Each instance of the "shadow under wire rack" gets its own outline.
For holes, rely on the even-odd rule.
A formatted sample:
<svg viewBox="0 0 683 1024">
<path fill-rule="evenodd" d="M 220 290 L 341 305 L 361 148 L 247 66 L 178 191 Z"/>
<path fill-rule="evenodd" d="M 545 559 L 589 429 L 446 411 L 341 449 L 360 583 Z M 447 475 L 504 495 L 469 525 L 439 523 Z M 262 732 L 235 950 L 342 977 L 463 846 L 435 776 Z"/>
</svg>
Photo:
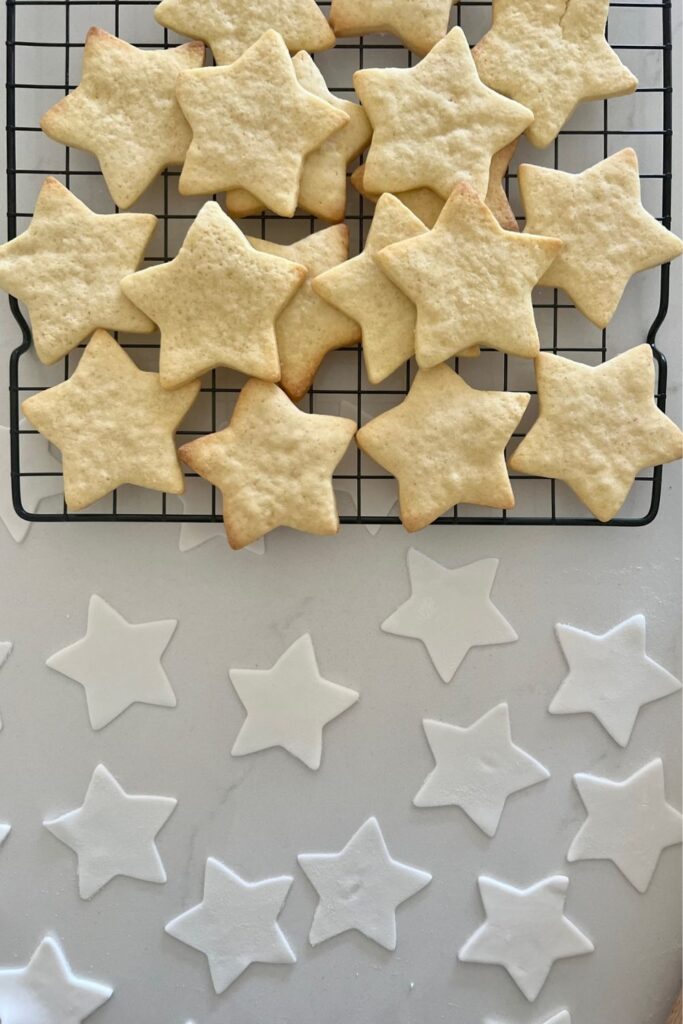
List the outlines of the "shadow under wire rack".
<svg viewBox="0 0 683 1024">
<path fill-rule="evenodd" d="M 40 114 L 78 85 L 85 34 L 93 23 L 143 48 L 169 47 L 185 41 L 159 26 L 152 15 L 156 0 L 7 0 L 7 152 L 8 238 L 26 230 L 42 179 L 52 173 L 98 213 L 115 211 L 93 156 L 54 144 L 39 131 Z M 644 204 L 665 226 L 670 227 L 672 148 L 671 2 L 612 2 L 608 34 L 611 45 L 639 78 L 639 89 L 630 97 L 582 104 L 555 142 L 545 150 L 536 150 L 523 139 L 504 182 L 513 209 L 523 227 L 515 169 L 524 161 L 576 172 L 628 145 L 638 151 Z M 221 498 L 211 486 L 188 473 L 188 493 L 183 499 L 124 486 L 82 513 L 68 513 L 61 497 L 45 498 L 37 508 L 36 485 L 43 487 L 38 496 L 61 490 L 61 468 L 40 437 L 20 417 L 21 400 L 70 376 L 83 350 L 83 344 L 56 366 L 42 367 L 33 354 L 29 322 L 18 301 L 11 297 L 10 306 L 23 338 L 10 357 L 10 442 L 13 503 L 18 514 L 28 520 L 57 521 L 219 522 Z M 666 398 L 666 360 L 654 342 L 669 308 L 669 265 L 634 278 L 609 329 L 602 332 L 584 320 L 562 292 L 539 288 L 533 295 L 542 348 L 594 365 L 647 338 L 658 365 L 657 404 L 664 411 Z M 351 416 L 360 424 L 402 400 L 416 369 L 410 364 L 377 387 L 366 379 L 359 345 L 328 354 L 302 407 L 308 411 Z M 444 524 L 599 525 L 562 483 L 512 474 L 517 504 L 510 512 L 459 505 L 437 522 Z M 395 482 L 358 450 L 348 451 L 334 478 L 343 523 L 397 524 Z M 160 220 L 145 263 L 171 260 L 205 197 L 181 197 L 177 190 L 178 169 L 166 170 L 132 209 L 155 213 Z M 340 39 L 333 50 L 315 56 L 332 92 L 342 97 L 353 96 L 352 73 L 359 67 L 412 65 L 413 56 L 390 36 L 367 36 L 356 40 Z M 532 392 L 530 408 L 509 446 L 514 447 L 533 421 L 537 408 L 531 362 L 484 349 L 478 359 L 458 359 L 452 363 L 473 386 Z M 199 399 L 178 432 L 181 440 L 217 430 L 227 422 L 242 382 L 237 375 L 219 369 L 204 377 Z M 637 526 L 654 520 L 660 504 L 662 467 L 640 475 L 619 517 L 607 525 Z M 245 232 L 285 244 L 328 225 L 302 213 L 287 221 L 266 213 L 240 221 Z M 453 23 L 461 25 L 472 45 L 490 25 L 491 0 L 462 0 L 453 10 Z M 347 216 L 353 256 L 362 250 L 374 207 L 349 187 Z M 119 341 L 143 369 L 156 369 L 158 339 L 120 334 Z M 331 4 L 318 0 L 325 13 Z"/>
</svg>

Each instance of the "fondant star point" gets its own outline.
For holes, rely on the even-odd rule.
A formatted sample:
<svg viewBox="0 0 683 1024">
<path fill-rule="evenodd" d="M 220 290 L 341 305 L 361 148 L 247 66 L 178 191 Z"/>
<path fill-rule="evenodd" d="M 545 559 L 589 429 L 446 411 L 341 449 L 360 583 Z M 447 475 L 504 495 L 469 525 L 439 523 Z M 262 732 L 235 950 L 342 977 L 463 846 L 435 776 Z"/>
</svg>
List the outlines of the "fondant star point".
<svg viewBox="0 0 683 1024">
<path fill-rule="evenodd" d="M 248 713 L 231 751 L 235 757 L 277 746 L 282 747 L 312 770 L 319 769 L 322 757 L 323 727 L 355 704 L 360 697 L 356 691 L 326 680 L 320 675 L 310 634 L 305 634 L 292 644 L 269 670 L 231 669 L 230 678 L 239 698 Z"/>
<path fill-rule="evenodd" d="M 538 354 L 540 346 L 532 302 L 532 290 L 563 245 L 558 239 L 507 231 L 502 228 L 491 211 L 470 185 L 463 183 L 455 188 L 432 230 L 426 234 L 398 242 L 379 252 L 376 258 L 385 273 L 417 307 L 415 347 L 418 366 L 426 368 L 432 367 L 474 345 L 486 344 L 514 355 L 531 358 Z"/>
<path fill-rule="evenodd" d="M 154 840 L 157 834 L 175 809 L 177 802 L 174 798 L 153 796 L 130 796 L 104 766 L 99 764 L 94 771 L 82 806 L 55 819 L 45 821 L 43 826 L 74 851 L 78 859 L 79 895 L 87 900 L 115 877 L 121 875 L 151 882 L 162 883 L 166 881 L 166 874 Z"/>
<path fill-rule="evenodd" d="M 206 955 L 215 991 L 218 995 L 224 991 L 253 963 L 292 964 L 296 958 L 277 922 L 293 880 L 286 876 L 254 882 L 247 882 L 221 862 L 211 857 L 206 862 L 203 901 L 169 922 L 164 929 L 167 933 Z"/>
<path fill-rule="evenodd" d="M 349 121 L 347 114 L 309 92 L 298 81 L 285 44 L 277 32 L 269 30 L 231 65 L 197 69 L 183 73 L 178 77 L 177 96 L 194 133 L 179 180 L 180 193 L 190 195 L 244 189 L 252 193 L 262 204 L 281 216 L 291 217 L 295 214 L 305 157 Z"/>
<path fill-rule="evenodd" d="M 114 988 L 73 974 L 70 966 L 57 941 L 48 936 L 43 939 L 26 967 L 0 970 L 0 1018 L 3 1024 L 80 1024 L 111 997 Z"/>
<path fill-rule="evenodd" d="M 224 366 L 261 379 L 278 381 L 280 374 L 275 322 L 306 277 L 306 267 L 272 254 L 256 252 L 239 229 L 214 201 L 208 201 L 199 211 L 176 257 L 168 263 L 147 268 L 125 278 L 122 283 L 125 294 L 157 323 L 161 332 L 159 379 L 162 387 L 172 389 L 192 381 L 217 366 Z"/>
<path fill-rule="evenodd" d="M 629 280 L 636 273 L 672 260 L 683 253 L 683 242 L 650 215 L 642 205 L 637 155 L 633 149 L 624 149 L 579 174 L 575 174 L 524 164 L 519 169 L 519 183 L 526 216 L 526 231 L 536 234 L 549 234 L 562 240 L 562 248 L 541 279 L 541 285 L 565 290 L 578 309 L 599 327 L 604 328 L 612 319 Z"/>
<path fill-rule="evenodd" d="M 150 214 L 103 215 L 94 213 L 55 178 L 49 177 L 43 182 L 29 229 L 0 247 L 0 287 L 25 302 L 28 309 L 36 352 L 42 363 L 51 364 L 62 358 L 97 328 L 143 333 L 154 331 L 153 322 L 127 298 L 121 288 L 121 278 L 137 269 L 156 224 L 156 217 Z"/>
<path fill-rule="evenodd" d="M 461 807 L 484 833 L 492 837 L 497 830 L 508 796 L 549 778 L 549 772 L 536 760 L 512 742 L 508 705 L 503 702 L 467 728 L 427 719 L 422 722 L 436 765 L 413 800 L 416 807 L 432 807 L 452 805 Z"/>
<path fill-rule="evenodd" d="M 592 713 L 620 746 L 625 747 L 630 739 L 641 707 L 681 690 L 681 682 L 646 654 L 646 623 L 644 615 L 635 615 L 599 636 L 568 625 L 556 625 L 556 633 L 569 667 L 569 672 L 550 704 L 549 711 L 554 714 Z"/>
<path fill-rule="evenodd" d="M 335 44 L 335 36 L 315 0 L 273 0 L 267 5 L 251 0 L 164 0 L 155 8 L 154 15 L 159 23 L 180 34 L 200 38 L 209 45 L 217 64 L 229 64 L 235 60 L 268 29 L 274 29 L 282 35 L 290 53 L 304 50 L 313 52 L 328 49 Z"/>
<path fill-rule="evenodd" d="M 406 529 L 412 532 L 423 528 L 461 502 L 499 508 L 513 508 L 515 503 L 505 461 L 505 449 L 529 402 L 529 394 L 480 391 L 471 387 L 447 365 L 442 365 L 418 372 L 404 401 L 364 425 L 357 434 L 358 447 L 398 479 L 400 516 Z"/>
<path fill-rule="evenodd" d="M 551 876 L 525 889 L 520 889 L 482 875 L 479 879 L 479 888 L 487 919 L 460 950 L 458 956 L 461 961 L 502 965 L 529 1001 L 534 1001 L 540 992 L 555 960 L 591 953 L 594 949 L 593 943 L 563 914 L 569 882 L 567 876 Z"/>
<path fill-rule="evenodd" d="M 175 91 L 178 75 L 184 70 L 201 67 L 204 59 L 204 45 L 197 41 L 169 49 L 142 50 L 98 28 L 93 28 L 87 33 L 83 61 L 83 72 L 79 86 L 47 111 L 41 119 L 41 128 L 52 140 L 93 153 L 97 158 L 110 193 L 118 207 L 127 208 L 134 203 L 163 169 L 170 165 L 182 164 L 191 138 L 191 132 L 178 104 Z"/>
<path fill-rule="evenodd" d="M 513 98 L 531 109 L 534 117 L 526 132 L 534 146 L 545 147 L 555 138 L 581 101 L 621 96 L 632 93 L 638 84 L 637 79 L 622 63 L 605 39 L 605 29 L 609 8 L 609 0 L 513 0 L 493 0 L 493 26 L 474 49 L 473 56 L 482 80 L 493 89 Z"/>
<path fill-rule="evenodd" d="M 176 698 L 160 660 L 177 626 L 176 619 L 131 624 L 98 595 L 93 595 L 89 602 L 87 631 L 85 637 L 51 656 L 45 664 L 84 686 L 91 725 L 95 730 L 103 728 L 134 703 L 138 702 L 166 707 L 176 707 Z"/>
<path fill-rule="evenodd" d="M 378 822 L 373 816 L 366 821 L 338 854 L 301 854 L 298 858 L 299 864 L 320 897 L 308 939 L 313 946 L 349 930 L 357 930 L 390 951 L 397 947 L 396 908 L 431 882 L 431 874 L 394 860 L 389 853 Z"/>
<path fill-rule="evenodd" d="M 518 639 L 516 632 L 491 601 L 490 594 L 499 565 L 498 559 L 488 558 L 454 569 L 448 569 L 411 547 L 408 553 L 408 567 L 412 592 L 410 598 L 382 623 L 381 629 L 387 633 L 420 639 L 444 683 L 450 681 L 471 647 L 513 642 Z"/>
<path fill-rule="evenodd" d="M 364 186 L 371 194 L 398 193 L 418 188 L 430 188 L 446 200 L 458 182 L 466 181 L 483 197 L 487 194 L 492 157 L 521 134 L 533 118 L 531 110 L 490 90 L 479 79 L 464 32 L 457 26 L 414 68 L 376 68 L 357 71 L 354 75 L 354 85 L 375 131 L 365 164 Z"/>
<path fill-rule="evenodd" d="M 330 535 L 338 532 L 339 520 L 332 483 L 332 475 L 356 431 L 356 422 L 336 417 L 305 413 L 298 409 L 276 385 L 252 379 L 242 389 L 229 426 L 225 429 L 184 445 L 179 452 L 182 461 L 218 488 L 223 494 L 223 512 L 228 540 L 233 548 L 245 547 L 280 525 L 320 535 Z"/>
<path fill-rule="evenodd" d="M 568 861 L 610 859 L 637 890 L 643 893 L 649 888 L 663 849 L 682 842 L 683 816 L 666 801 L 663 762 L 658 757 L 621 782 L 581 773 L 573 777 L 587 813 L 587 818 L 572 842 L 567 855 Z"/>
<path fill-rule="evenodd" d="M 540 410 L 538 418 L 509 460 L 509 467 L 516 471 L 564 481 L 598 520 L 606 522 L 618 515 L 639 470 L 679 459 L 683 454 L 683 433 L 657 406 L 654 399 L 655 371 L 651 347 L 644 343 L 594 367 L 548 353 L 541 353 L 535 361 Z"/>
<path fill-rule="evenodd" d="M 175 494 L 182 493 L 184 481 L 174 442 L 174 432 L 199 393 L 200 384 L 197 380 L 171 392 L 161 389 L 158 374 L 140 370 L 113 338 L 104 331 L 97 331 L 88 344 L 72 376 L 62 383 L 29 397 L 22 404 L 23 415 L 62 453 L 65 500 L 70 511 L 77 511 L 88 506 L 123 484 L 130 484 Z"/>
<path fill-rule="evenodd" d="M 422 55 L 427 54 L 447 33 L 451 8 L 456 0 L 413 0 L 408 5 L 402 0 L 333 0 L 330 12 L 330 24 L 338 37 L 353 37 L 361 35 L 388 32 L 398 36 L 407 47 Z"/>
</svg>

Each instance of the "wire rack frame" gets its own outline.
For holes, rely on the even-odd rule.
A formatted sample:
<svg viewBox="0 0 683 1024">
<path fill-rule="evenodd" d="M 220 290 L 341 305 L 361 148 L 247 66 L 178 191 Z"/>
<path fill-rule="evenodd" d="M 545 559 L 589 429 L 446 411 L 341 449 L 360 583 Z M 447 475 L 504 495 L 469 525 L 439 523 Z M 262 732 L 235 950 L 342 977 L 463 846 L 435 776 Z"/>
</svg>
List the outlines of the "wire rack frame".
<svg viewBox="0 0 683 1024">
<path fill-rule="evenodd" d="M 15 100 L 19 91 L 57 89 L 66 94 L 76 86 L 71 80 L 71 50 L 83 47 L 83 38 L 72 39 L 72 10 L 91 6 L 94 20 L 101 9 L 113 9 L 114 34 L 119 34 L 121 12 L 127 8 L 150 8 L 150 13 L 158 0 L 7 0 L 7 166 L 8 238 L 16 237 L 18 220 L 31 217 L 17 207 L 17 180 L 23 175 L 53 173 L 67 184 L 80 175 L 95 176 L 98 172 L 73 168 L 69 148 L 64 148 L 64 166 L 50 170 L 17 166 L 17 138 L 24 132 L 40 132 L 39 125 L 17 125 Z M 10 355 L 10 438 L 12 499 L 17 514 L 28 521 L 95 521 L 199 523 L 218 522 L 221 518 L 215 488 L 207 488 L 207 510 L 193 515 L 168 511 L 166 494 L 159 495 L 159 511 L 127 512 L 120 509 L 117 492 L 112 492 L 109 510 L 69 514 L 64 503 L 60 512 L 29 511 L 22 500 L 22 482 L 31 477 L 62 475 L 57 471 L 32 470 L 23 465 L 22 438 L 37 432 L 20 426 L 20 402 L 25 395 L 42 389 L 23 381 L 20 362 L 32 343 L 31 329 L 16 299 L 10 296 L 10 307 L 23 339 Z M 659 137 L 662 148 L 661 173 L 640 176 L 659 180 L 661 187 L 661 223 L 671 226 L 672 102 L 671 2 L 612 2 L 611 8 L 641 9 L 647 18 L 658 18 L 661 43 L 627 45 L 611 42 L 616 50 L 656 51 L 661 67 L 661 85 L 637 90 L 661 94 L 661 125 L 618 130 L 610 126 L 610 100 L 602 103 L 602 127 L 595 129 L 564 129 L 559 136 L 602 136 L 604 157 L 609 155 L 608 143 L 611 136 Z M 457 507 L 436 521 L 440 524 L 610 526 L 641 526 L 653 521 L 659 509 L 663 469 L 657 466 L 651 473 L 638 475 L 636 487 L 648 488 L 649 506 L 643 514 L 617 518 L 604 525 L 588 515 L 564 514 L 558 510 L 558 488 L 565 486 L 546 479 L 545 514 L 525 515 L 503 510 L 490 515 L 465 513 Z M 312 387 L 304 407 L 313 412 L 324 395 L 354 400 L 358 424 L 364 419 L 364 402 L 370 396 L 383 396 L 398 402 L 410 388 L 415 366 L 408 364 L 399 387 L 371 387 L 365 382 L 360 345 L 338 351 L 352 361 L 355 385 Z M 398 524 L 397 516 L 369 514 L 364 507 L 364 487 L 370 481 L 387 479 L 357 450 L 354 470 L 335 474 L 336 484 L 355 495 L 356 515 L 341 515 L 341 523 Z M 63 39 L 59 41 L 17 39 L 17 12 L 21 7 L 63 8 Z M 63 81 L 48 85 L 17 80 L 23 53 L 46 48 L 63 50 Z M 657 364 L 657 407 L 665 411 L 667 368 L 665 358 L 655 345 L 657 334 L 666 317 L 669 303 L 669 265 L 660 269 L 659 299 L 647 337 Z M 561 345 L 558 330 L 559 311 L 574 308 L 553 290 L 551 302 L 534 302 L 535 308 L 549 310 L 552 318 L 552 343 L 542 346 L 545 351 L 594 353 L 602 363 L 608 358 L 607 331 L 603 330 L 597 347 L 576 349 Z M 339 40 L 334 51 L 356 53 L 355 67 L 365 67 L 366 51 L 398 51 L 410 67 L 412 58 L 399 43 L 361 39 L 357 41 Z M 169 200 L 171 182 L 180 172 L 169 169 L 163 173 L 162 261 L 172 258 L 168 229 L 174 220 L 191 221 L 192 216 L 172 213 Z M 209 394 L 212 432 L 218 428 L 217 397 L 223 393 L 237 394 L 239 387 L 220 387 L 215 370 L 202 383 L 202 394 Z M 358 196 L 356 211 L 347 214 L 347 221 L 357 224 L 357 252 L 362 250 L 373 207 Z M 465 8 L 490 8 L 492 0 L 461 0 L 454 12 L 457 25 Z M 265 213 L 244 220 L 256 222 L 262 238 L 267 238 L 275 216 Z M 344 83 L 328 82 L 330 90 L 339 96 L 354 93 L 350 81 Z M 509 389 L 509 356 L 501 354 L 503 387 Z M 293 221 L 305 221 L 312 231 L 321 226 L 314 218 L 298 212 Z M 123 341 L 126 349 L 150 349 L 159 343 Z M 144 49 L 173 45 L 165 28 L 158 44 L 142 44 Z M 68 354 L 63 361 L 63 378 L 68 379 L 72 368 Z M 553 167 L 559 167 L 559 138 L 553 147 Z M 205 431 L 179 430 L 177 434 L 193 437 Z M 506 191 L 517 175 L 508 172 L 505 181 Z M 330 8 L 330 0 L 317 0 L 322 9 Z M 512 474 L 513 481 L 538 479 Z M 253 233 L 254 223 L 245 225 Z M 512 439 L 525 436 L 519 431 Z"/>
</svg>

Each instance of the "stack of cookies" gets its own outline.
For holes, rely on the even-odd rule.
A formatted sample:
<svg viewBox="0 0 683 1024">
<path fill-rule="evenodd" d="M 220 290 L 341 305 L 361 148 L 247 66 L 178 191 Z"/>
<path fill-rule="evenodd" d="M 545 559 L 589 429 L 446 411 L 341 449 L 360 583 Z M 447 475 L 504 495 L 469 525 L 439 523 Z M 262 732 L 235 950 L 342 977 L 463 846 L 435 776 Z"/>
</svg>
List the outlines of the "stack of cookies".
<svg viewBox="0 0 683 1024">
<path fill-rule="evenodd" d="M 281 525 L 318 534 L 336 533 L 339 523 L 331 476 L 352 441 L 398 480 L 401 518 L 408 531 L 423 528 L 461 501 L 505 510 L 514 506 L 505 451 L 529 403 L 529 394 L 472 389 L 451 367 L 454 357 L 476 358 L 483 345 L 536 364 L 539 416 L 508 462 L 515 471 L 565 481 L 599 520 L 617 515 L 639 470 L 682 457 L 683 435 L 655 404 L 651 347 L 643 344 L 595 368 L 542 351 L 531 294 L 537 285 L 564 290 L 580 312 L 601 329 L 610 322 L 631 275 L 679 256 L 683 245 L 641 206 L 637 154 L 627 148 L 576 175 L 529 164 L 518 169 L 526 228 L 520 232 L 502 183 L 521 134 L 540 148 L 551 143 L 580 101 L 633 93 L 638 82 L 605 41 L 606 0 L 493 0 L 493 25 L 472 51 L 460 27 L 449 30 L 450 0 L 333 0 L 328 23 L 314 0 L 162 0 L 154 15 L 164 27 L 201 39 L 168 50 L 143 51 L 95 27 L 87 35 L 81 84 L 42 116 L 41 127 L 54 140 L 95 154 L 116 207 L 128 209 L 167 166 L 181 165 L 180 194 L 209 196 L 171 262 L 138 270 L 157 218 L 147 213 L 95 214 L 52 177 L 44 181 L 29 230 L 0 248 L 0 285 L 27 304 L 37 356 L 49 365 L 90 339 L 71 378 L 25 400 L 22 413 L 62 453 L 67 506 L 79 511 L 125 482 L 177 494 L 184 489 L 181 461 L 221 490 L 228 541 L 241 548 Z M 342 417 L 309 414 L 298 408 L 327 352 L 361 342 L 369 383 L 378 385 L 413 357 L 418 368 L 409 393 L 401 403 L 362 426 Z M 335 38 L 390 31 L 423 58 L 414 67 L 360 69 L 353 78 L 361 105 L 331 94 L 310 53 L 334 46 Z M 225 366 L 248 377 L 227 428 L 175 449 L 174 433 L 199 393 L 202 374 Z M 287 219 L 302 210 L 330 225 L 289 246 L 245 236 L 233 220 L 266 211 Z M 348 166 L 368 150 L 351 183 L 376 206 L 365 249 L 351 260 L 345 216 Z M 108 332 L 150 332 L 160 329 L 159 373 L 141 371 Z M 204 67 L 206 43 L 216 64 Z"/>
</svg>

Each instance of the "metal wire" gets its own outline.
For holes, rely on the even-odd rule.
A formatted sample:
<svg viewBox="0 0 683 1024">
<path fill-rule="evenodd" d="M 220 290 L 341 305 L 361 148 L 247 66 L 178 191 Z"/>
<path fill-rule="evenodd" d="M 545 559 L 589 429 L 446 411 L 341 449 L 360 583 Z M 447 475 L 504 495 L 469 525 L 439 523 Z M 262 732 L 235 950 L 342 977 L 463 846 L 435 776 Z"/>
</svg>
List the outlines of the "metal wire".
<svg viewBox="0 0 683 1024">
<path fill-rule="evenodd" d="M 66 94 L 75 87 L 71 54 L 84 46 L 82 35 L 74 32 L 73 12 L 86 6 L 93 9 L 93 24 L 112 11 L 114 34 L 119 34 L 121 13 L 133 8 L 144 8 L 148 29 L 156 26 L 150 12 L 158 0 L 7 0 L 7 163 L 8 237 L 12 239 L 32 216 L 17 206 L 18 185 L 25 177 L 52 174 L 72 187 L 84 178 L 100 179 L 99 171 L 74 165 L 69 148 L 63 148 L 63 165 L 55 165 L 42 156 L 38 166 L 23 166 L 21 153 L 33 134 L 41 132 L 38 124 L 17 122 L 18 99 L 33 95 L 39 100 L 33 105 L 42 111 L 54 102 L 48 91 Z M 155 495 L 156 507 L 140 512 L 125 511 L 116 491 L 110 496 L 108 509 L 69 514 L 64 504 L 61 511 L 28 511 L 22 500 L 22 482 L 31 477 L 61 475 L 31 467 L 31 453 L 24 442 L 37 432 L 20 427 L 20 406 L 22 398 L 47 386 L 30 379 L 30 361 L 23 358 L 31 345 L 31 329 L 16 299 L 10 298 L 10 307 L 23 339 L 10 356 L 10 430 L 12 494 L 15 509 L 22 518 L 36 521 L 209 522 L 221 520 L 215 489 L 206 486 L 206 508 L 192 514 L 168 511 L 167 495 Z M 672 148 L 672 91 L 671 2 L 612 2 L 611 8 L 639 9 L 644 22 L 643 38 L 656 28 L 657 38 L 650 44 L 610 44 L 618 51 L 656 52 L 661 68 L 661 86 L 640 87 L 637 92 L 661 95 L 661 122 L 616 129 L 610 122 L 610 100 L 603 103 L 603 125 L 598 128 L 566 128 L 553 146 L 553 167 L 560 167 L 560 138 L 570 145 L 595 136 L 603 138 L 602 154 L 609 155 L 609 139 L 623 137 L 635 145 L 650 146 L 657 138 L 662 142 L 661 172 L 641 174 L 641 179 L 658 184 L 661 196 L 660 221 L 670 227 Z M 538 490 L 534 501 L 543 511 L 532 515 L 511 511 L 486 510 L 487 514 L 457 508 L 437 521 L 441 524 L 638 526 L 651 522 L 659 511 L 662 471 L 660 467 L 638 477 L 635 485 L 646 497 L 647 511 L 601 524 L 587 514 L 563 513 L 560 507 L 569 491 L 553 481 L 511 474 L 517 491 L 528 480 Z M 407 393 L 415 369 L 410 364 L 379 388 L 367 384 L 359 345 L 334 353 L 335 376 L 320 373 L 304 404 L 310 412 L 339 412 L 330 406 L 331 399 L 351 402 L 359 425 L 376 412 L 372 404 L 378 399 L 392 404 Z M 367 488 L 387 477 L 359 452 L 334 478 L 354 498 L 355 514 L 340 517 L 344 523 L 388 524 L 400 522 L 394 514 L 373 514 Z M 551 338 L 541 336 L 545 352 L 585 354 L 597 364 L 611 356 L 607 330 L 593 346 L 576 346 L 562 328 L 562 311 L 574 308 L 555 291 L 533 304 L 536 310 L 550 312 Z M 163 173 L 160 248 L 146 257 L 146 262 L 168 261 L 179 248 L 172 240 L 173 225 L 190 223 L 195 213 L 176 208 L 178 169 Z M 368 55 L 392 50 L 391 63 L 409 67 L 413 58 L 397 42 L 365 38 L 339 41 L 334 50 L 355 68 L 373 64 Z M 658 366 L 657 405 L 665 410 L 667 363 L 654 342 L 667 313 L 669 301 L 669 265 L 660 270 L 659 302 L 647 336 Z M 215 370 L 204 379 L 199 401 L 209 401 L 208 424 L 204 430 L 180 429 L 179 437 L 193 437 L 220 427 L 219 403 L 239 393 L 239 386 L 224 382 Z M 61 39 L 17 37 L 17 13 L 32 8 L 41 11 L 41 30 L 46 8 L 63 8 Z M 37 53 L 63 51 L 62 81 L 25 81 L 24 68 Z M 362 250 L 374 209 L 352 190 L 347 218 L 355 242 L 352 255 Z M 272 214 L 264 213 L 244 220 L 245 230 L 279 242 L 275 227 L 284 223 Z M 512 389 L 511 362 L 506 354 L 496 353 L 486 357 L 497 360 L 494 377 Z M 127 337 L 119 340 L 126 349 L 143 354 L 158 348 L 158 341 Z M 462 0 L 453 12 L 458 25 L 468 8 L 490 8 L 490 0 Z M 136 44 L 146 49 L 176 45 L 167 31 L 158 26 L 158 41 Z M 289 222 L 312 231 L 326 226 L 307 214 L 299 214 Z M 344 96 L 354 93 L 348 73 L 345 80 L 328 84 L 333 93 Z M 64 358 L 63 379 L 69 376 L 75 360 Z M 506 191 L 518 176 L 511 171 L 505 178 Z M 318 0 L 320 8 L 329 8 L 329 0 Z"/>
</svg>

